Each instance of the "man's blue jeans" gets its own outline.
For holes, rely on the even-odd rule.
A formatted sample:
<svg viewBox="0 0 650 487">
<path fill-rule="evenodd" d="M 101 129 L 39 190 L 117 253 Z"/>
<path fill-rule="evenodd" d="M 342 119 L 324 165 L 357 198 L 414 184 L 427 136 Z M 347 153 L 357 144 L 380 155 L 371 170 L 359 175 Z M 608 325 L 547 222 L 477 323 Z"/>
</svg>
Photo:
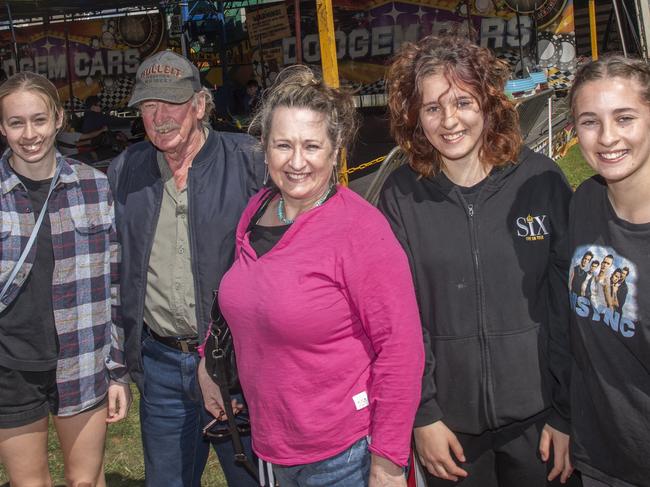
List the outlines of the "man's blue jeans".
<svg viewBox="0 0 650 487">
<path fill-rule="evenodd" d="M 199 358 L 196 353 L 184 353 L 157 342 L 144 331 L 142 345 L 142 353 L 144 369 L 144 389 L 141 396 L 140 416 L 145 465 L 146 487 L 200 487 L 202 474 L 206 464 L 210 443 L 203 438 L 202 429 L 212 419 L 205 410 L 196 374 Z M 256 487 L 257 483 L 245 470 L 234 462 L 234 452 L 230 437 L 212 442 L 230 487 Z M 249 457 L 254 463 L 249 436 L 243 436 L 242 441 Z"/>
<path fill-rule="evenodd" d="M 342 453 L 318 462 L 288 467 L 275 465 L 273 467 L 274 474 L 281 487 L 363 487 L 368 485 L 370 468 L 370 454 L 367 439 L 364 437 Z"/>
</svg>

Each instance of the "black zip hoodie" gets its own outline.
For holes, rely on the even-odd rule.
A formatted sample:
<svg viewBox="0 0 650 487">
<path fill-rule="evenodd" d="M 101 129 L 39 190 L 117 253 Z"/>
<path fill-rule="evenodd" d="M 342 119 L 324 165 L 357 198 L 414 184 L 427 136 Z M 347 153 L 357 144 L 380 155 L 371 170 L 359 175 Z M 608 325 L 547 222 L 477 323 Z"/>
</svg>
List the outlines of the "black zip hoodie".
<svg viewBox="0 0 650 487">
<path fill-rule="evenodd" d="M 407 165 L 397 169 L 388 179 L 382 191 L 379 204 L 409 256 L 419 303 L 427 358 L 424 373 L 421 404 L 415 422 L 416 428 L 442 419 L 452 431 L 474 434 L 529 420 L 553 406 L 555 413 L 546 421 L 561 431 L 568 432 L 568 383 L 570 360 L 567 352 L 568 330 L 568 299 L 566 290 L 568 269 L 567 220 L 571 191 L 562 173 L 551 159 L 523 148 L 517 163 L 493 170 L 479 190 L 473 203 L 468 205 L 459 187 L 442 175 L 423 179 Z"/>
</svg>

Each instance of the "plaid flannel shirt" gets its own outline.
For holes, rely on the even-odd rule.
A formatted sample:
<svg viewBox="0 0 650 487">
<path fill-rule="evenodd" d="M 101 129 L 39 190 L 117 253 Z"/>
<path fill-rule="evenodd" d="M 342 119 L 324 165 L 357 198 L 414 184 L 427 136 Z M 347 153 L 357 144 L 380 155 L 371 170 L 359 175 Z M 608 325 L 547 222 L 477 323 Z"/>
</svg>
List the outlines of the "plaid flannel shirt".
<svg viewBox="0 0 650 487">
<path fill-rule="evenodd" d="M 56 378 L 59 403 L 58 416 L 73 415 L 94 405 L 106 395 L 110 379 L 119 380 L 126 379 L 123 348 L 124 336 L 118 309 L 120 249 L 116 234 L 113 200 L 106 176 L 93 168 L 57 154 L 57 163 L 62 165 L 59 179 L 48 204 L 46 217 L 50 219 L 54 260 L 52 294 L 54 318 L 59 344 Z M 28 193 L 7 162 L 11 152 L 7 149 L 0 161 L 0 288 L 4 285 L 30 237 L 37 216 L 32 210 Z M 0 320 L 3 311 L 16 297 L 32 269 L 36 253 L 35 244 L 0 305 Z"/>
</svg>

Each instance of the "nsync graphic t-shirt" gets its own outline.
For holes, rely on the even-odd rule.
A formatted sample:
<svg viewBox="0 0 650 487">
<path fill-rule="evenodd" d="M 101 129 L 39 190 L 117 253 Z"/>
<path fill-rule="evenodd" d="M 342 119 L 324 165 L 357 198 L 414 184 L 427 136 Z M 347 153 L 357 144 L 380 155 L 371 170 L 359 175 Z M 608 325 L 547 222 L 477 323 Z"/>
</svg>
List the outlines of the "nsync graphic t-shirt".
<svg viewBox="0 0 650 487">
<path fill-rule="evenodd" d="M 650 485 L 650 376 L 650 238 L 650 224 L 632 224 L 617 217 L 608 198 L 606 184 L 597 176 L 580 185 L 572 200 L 569 225 L 571 252 L 570 274 L 568 283 L 571 309 L 571 344 L 573 359 L 571 382 L 571 449 L 576 468 L 591 476 L 615 485 L 617 479 L 636 485 Z"/>
</svg>

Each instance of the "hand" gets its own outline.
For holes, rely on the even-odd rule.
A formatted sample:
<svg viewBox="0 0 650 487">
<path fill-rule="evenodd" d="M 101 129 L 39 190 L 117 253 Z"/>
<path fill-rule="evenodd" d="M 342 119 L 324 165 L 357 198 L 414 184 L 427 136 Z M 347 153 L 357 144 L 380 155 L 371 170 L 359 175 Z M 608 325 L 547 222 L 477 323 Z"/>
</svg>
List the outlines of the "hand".
<svg viewBox="0 0 650 487">
<path fill-rule="evenodd" d="M 205 409 L 216 418 L 221 419 L 225 413 L 224 412 L 223 399 L 219 387 L 212 379 L 209 375 L 205 367 L 205 358 L 202 358 L 198 366 L 197 375 L 200 387 L 202 392 Z"/>
<path fill-rule="evenodd" d="M 120 421 L 126 417 L 132 401 L 131 393 L 129 384 L 115 381 L 111 381 L 109 385 L 108 394 L 108 409 L 106 421 L 108 423 L 114 423 Z"/>
<path fill-rule="evenodd" d="M 371 462 L 369 482 L 369 487 L 406 487 L 406 480 L 403 469 L 389 460 L 374 454 L 371 454 Z"/>
<path fill-rule="evenodd" d="M 560 475 L 560 481 L 563 485 L 571 475 L 573 470 L 569 454 L 569 435 L 565 434 L 546 424 L 543 429 L 540 437 L 539 450 L 543 462 L 547 462 L 550 456 L 550 449 L 552 444 L 554 454 L 553 467 L 547 478 L 550 482 Z"/>
<path fill-rule="evenodd" d="M 430 473 L 436 477 L 448 480 L 457 481 L 461 478 L 467 477 L 468 473 L 457 465 L 451 454 L 452 452 L 458 461 L 462 462 L 466 461 L 462 447 L 455 434 L 440 420 L 432 424 L 414 429 L 414 435 L 417 453 L 422 464 Z"/>
</svg>

